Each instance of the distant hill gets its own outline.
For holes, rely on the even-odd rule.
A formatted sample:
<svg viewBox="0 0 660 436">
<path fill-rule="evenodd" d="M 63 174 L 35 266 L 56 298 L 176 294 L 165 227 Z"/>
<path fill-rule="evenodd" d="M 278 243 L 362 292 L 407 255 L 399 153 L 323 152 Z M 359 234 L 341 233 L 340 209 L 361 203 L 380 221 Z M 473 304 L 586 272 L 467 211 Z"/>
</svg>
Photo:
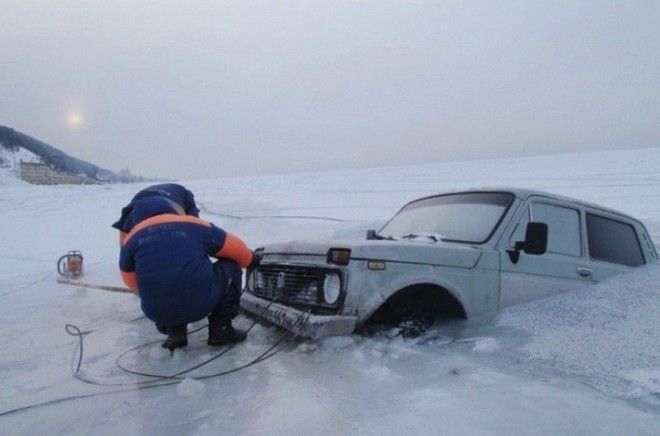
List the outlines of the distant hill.
<svg viewBox="0 0 660 436">
<path fill-rule="evenodd" d="M 15 130 L 11 128 L 0 125 L 0 147 L 12 152 L 18 152 L 22 149 L 29 151 L 40 158 L 45 163 L 61 171 L 77 175 L 83 174 L 93 179 L 101 182 L 118 183 L 127 183 L 144 181 L 145 179 L 141 177 L 132 175 L 126 171 L 115 173 L 109 170 L 102 168 L 83 160 L 73 157 L 50 145 Z"/>
</svg>

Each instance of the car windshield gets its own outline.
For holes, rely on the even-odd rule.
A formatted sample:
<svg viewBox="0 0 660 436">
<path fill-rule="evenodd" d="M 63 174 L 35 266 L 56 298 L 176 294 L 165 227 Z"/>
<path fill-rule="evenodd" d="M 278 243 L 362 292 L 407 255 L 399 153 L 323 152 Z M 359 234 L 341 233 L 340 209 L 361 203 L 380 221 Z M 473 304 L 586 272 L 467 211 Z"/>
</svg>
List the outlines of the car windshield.
<svg viewBox="0 0 660 436">
<path fill-rule="evenodd" d="M 474 193 L 451 194 L 423 199 L 409 204 L 399 211 L 377 234 L 382 237 L 395 239 L 404 238 L 424 237 L 434 240 L 475 243 L 483 243 L 487 241 L 495 230 L 514 198 L 512 193 L 482 192 Z"/>
</svg>

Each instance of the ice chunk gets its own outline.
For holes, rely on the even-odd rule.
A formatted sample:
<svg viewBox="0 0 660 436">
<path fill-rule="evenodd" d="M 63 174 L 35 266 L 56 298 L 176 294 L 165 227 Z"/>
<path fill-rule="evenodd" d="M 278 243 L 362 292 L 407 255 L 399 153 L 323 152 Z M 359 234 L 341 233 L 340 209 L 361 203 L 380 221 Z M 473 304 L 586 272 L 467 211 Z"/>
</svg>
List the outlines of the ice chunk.
<svg viewBox="0 0 660 436">
<path fill-rule="evenodd" d="M 474 346 L 473 351 L 477 353 L 488 354 L 494 353 L 500 350 L 501 346 L 498 340 L 494 338 L 483 338 L 478 340 L 477 340 Z"/>
<path fill-rule="evenodd" d="M 201 381 L 190 378 L 186 378 L 185 380 L 180 383 L 177 387 L 177 394 L 181 396 L 190 397 L 198 394 L 204 391 L 205 386 L 203 382 Z"/>
</svg>

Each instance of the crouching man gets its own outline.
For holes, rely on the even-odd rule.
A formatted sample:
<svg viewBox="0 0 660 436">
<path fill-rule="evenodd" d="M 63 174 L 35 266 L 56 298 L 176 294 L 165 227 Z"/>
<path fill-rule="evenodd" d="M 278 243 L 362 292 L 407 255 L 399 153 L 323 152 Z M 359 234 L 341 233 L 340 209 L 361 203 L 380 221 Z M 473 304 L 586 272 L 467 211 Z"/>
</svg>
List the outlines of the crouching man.
<svg viewBox="0 0 660 436">
<path fill-rule="evenodd" d="M 119 262 L 122 278 L 127 286 L 139 295 L 142 309 L 147 318 L 155 322 L 157 329 L 168 336 L 162 346 L 171 350 L 187 346 L 187 324 L 208 317 L 209 324 L 208 345 L 217 346 L 244 341 L 246 333 L 233 328 L 232 319 L 238 315 L 242 282 L 242 268 L 248 267 L 253 261 L 253 253 L 242 240 L 208 222 L 194 216 L 186 215 L 177 204 L 162 196 L 150 196 L 135 201 L 132 210 L 133 226 L 122 241 Z M 208 256 L 219 258 L 213 264 Z"/>
</svg>

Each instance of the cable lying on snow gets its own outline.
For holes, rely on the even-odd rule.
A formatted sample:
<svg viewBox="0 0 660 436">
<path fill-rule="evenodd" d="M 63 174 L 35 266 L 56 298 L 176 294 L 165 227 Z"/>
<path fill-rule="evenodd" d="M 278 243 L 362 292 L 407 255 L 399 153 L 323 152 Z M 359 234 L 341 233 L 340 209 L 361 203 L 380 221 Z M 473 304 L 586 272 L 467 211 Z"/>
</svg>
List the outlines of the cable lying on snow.
<svg viewBox="0 0 660 436">
<path fill-rule="evenodd" d="M 84 336 L 100 329 L 83 331 L 78 327 L 72 324 L 66 324 L 65 329 L 68 334 L 78 337 L 79 341 L 77 346 L 78 358 L 73 375 L 76 379 L 91 385 L 112 387 L 121 386 L 129 386 L 128 388 L 109 391 L 63 397 L 40 403 L 25 406 L 6 411 L 0 413 L 0 417 L 27 410 L 74 400 L 126 392 L 144 390 L 159 387 L 177 385 L 187 378 L 183 376 L 212 362 L 230 351 L 236 344 L 232 344 L 212 357 L 194 366 L 171 375 L 154 374 L 132 370 L 123 366 L 120 360 L 129 353 L 161 341 L 153 341 L 142 344 L 125 351 L 118 356 L 115 362 L 116 366 L 123 371 L 130 374 L 153 378 L 153 380 L 117 383 L 109 383 L 96 380 L 84 376 L 81 371 L 84 354 Z M 282 351 L 299 336 L 295 333 L 285 332 L 272 346 L 252 360 L 242 365 L 226 370 L 193 378 L 197 380 L 204 380 L 230 374 L 260 363 L 274 356 Z M 194 330 L 189 333 L 196 333 L 208 327 L 208 324 Z M 275 297 L 263 310 L 267 310 L 276 300 Z M 248 333 L 257 323 L 256 319 L 247 330 Z M 300 319 L 310 314 L 309 310 L 300 315 Z M 286 336 L 291 336 L 287 341 Z"/>
</svg>

